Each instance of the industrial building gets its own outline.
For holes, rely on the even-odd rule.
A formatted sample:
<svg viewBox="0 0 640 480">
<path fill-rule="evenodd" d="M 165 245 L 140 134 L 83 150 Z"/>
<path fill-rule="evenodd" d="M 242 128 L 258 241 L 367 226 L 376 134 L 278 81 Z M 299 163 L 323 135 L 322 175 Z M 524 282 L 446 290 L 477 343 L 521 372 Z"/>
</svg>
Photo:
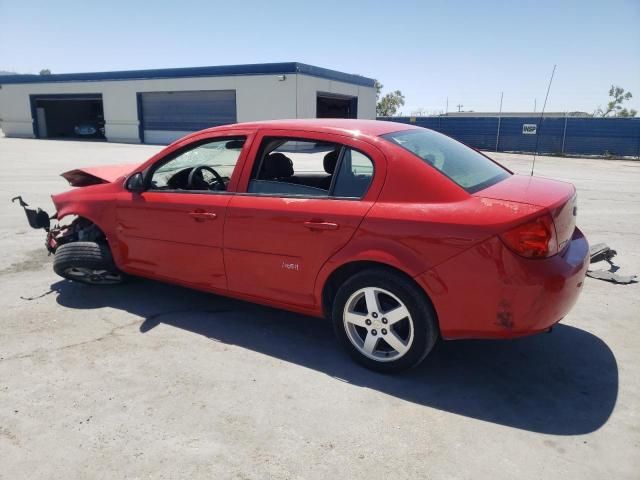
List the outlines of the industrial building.
<svg viewBox="0 0 640 480">
<path fill-rule="evenodd" d="M 354 118 L 375 119 L 376 90 L 374 79 L 294 62 L 260 64 L 69 74 L 0 76 L 0 127 L 7 137 L 42 138 L 71 138 L 104 139 L 115 142 L 166 144 L 188 133 L 209 127 L 238 122 L 290 118 Z"/>
</svg>

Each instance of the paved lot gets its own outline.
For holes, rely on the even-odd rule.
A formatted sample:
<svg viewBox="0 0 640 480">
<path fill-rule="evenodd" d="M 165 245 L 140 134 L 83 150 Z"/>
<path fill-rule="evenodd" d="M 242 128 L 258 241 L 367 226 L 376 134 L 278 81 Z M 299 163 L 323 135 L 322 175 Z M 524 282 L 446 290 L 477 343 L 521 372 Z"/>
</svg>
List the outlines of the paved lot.
<svg viewBox="0 0 640 480">
<path fill-rule="evenodd" d="M 31 203 L 52 209 L 48 195 L 67 188 L 58 173 L 77 166 L 143 161 L 160 147 L 0 138 L 0 246 L 4 254 L 0 259 L 0 478 L 235 478 L 239 479 L 514 478 L 633 479 L 640 473 L 640 284 L 619 286 L 588 278 L 576 309 L 551 334 L 513 341 L 464 341 L 441 344 L 420 368 L 399 376 L 380 376 L 356 366 L 336 347 L 328 324 L 318 320 L 144 280 L 113 288 L 92 288 L 67 283 L 56 277 L 42 247 L 43 233 L 29 229 L 21 211 L 8 203 L 11 196 L 22 193 Z M 579 223 L 592 243 L 607 241 L 618 250 L 622 272 L 640 273 L 640 162 L 545 158 L 539 157 L 536 174 L 573 181 L 579 190 Z M 494 155 L 516 171 L 527 172 L 530 156 Z"/>
</svg>

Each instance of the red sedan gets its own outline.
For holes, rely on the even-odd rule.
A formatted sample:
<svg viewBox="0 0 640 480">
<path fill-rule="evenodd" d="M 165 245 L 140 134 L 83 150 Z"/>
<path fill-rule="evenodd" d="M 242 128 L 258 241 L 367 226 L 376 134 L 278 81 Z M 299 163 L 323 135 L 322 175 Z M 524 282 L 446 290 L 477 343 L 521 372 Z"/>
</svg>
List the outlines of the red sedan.
<svg viewBox="0 0 640 480">
<path fill-rule="evenodd" d="M 76 189 L 53 196 L 58 221 L 72 215 L 73 222 L 50 229 L 47 247 L 55 253 L 54 270 L 64 278 L 92 284 L 118 283 L 127 274 L 156 279 L 333 320 L 337 338 L 357 361 L 378 371 L 396 371 L 417 365 L 429 352 L 438 338 L 508 338 L 547 331 L 568 313 L 580 293 L 588 263 L 588 243 L 576 225 L 576 191 L 571 184 L 534 177 L 517 175 L 480 153 L 442 134 L 405 124 L 376 121 L 323 119 L 261 122 L 223 126 L 194 133 L 169 146 L 143 164 L 79 169 L 62 174 Z"/>
</svg>

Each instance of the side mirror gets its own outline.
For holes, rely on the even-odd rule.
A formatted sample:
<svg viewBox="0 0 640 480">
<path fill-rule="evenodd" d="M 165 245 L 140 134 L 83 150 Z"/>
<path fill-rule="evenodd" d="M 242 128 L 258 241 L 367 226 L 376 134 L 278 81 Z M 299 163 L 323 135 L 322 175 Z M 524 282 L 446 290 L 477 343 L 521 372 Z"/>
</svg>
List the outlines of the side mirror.
<svg viewBox="0 0 640 480">
<path fill-rule="evenodd" d="M 129 191 L 137 193 L 143 192 L 145 190 L 143 174 L 139 172 L 133 175 L 126 180 L 125 188 Z"/>
</svg>

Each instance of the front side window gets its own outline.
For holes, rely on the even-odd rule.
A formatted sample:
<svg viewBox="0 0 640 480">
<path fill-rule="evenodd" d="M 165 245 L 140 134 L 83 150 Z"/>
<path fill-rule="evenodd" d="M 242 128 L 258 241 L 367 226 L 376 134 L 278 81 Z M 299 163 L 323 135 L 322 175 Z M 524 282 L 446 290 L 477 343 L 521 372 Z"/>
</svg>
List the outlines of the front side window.
<svg viewBox="0 0 640 480">
<path fill-rule="evenodd" d="M 248 189 L 249 193 L 269 195 L 291 196 L 333 197 L 361 198 L 366 192 L 373 178 L 373 163 L 367 156 L 360 152 L 339 144 L 312 140 L 277 138 L 265 138 L 261 146 Z"/>
<path fill-rule="evenodd" d="M 154 170 L 152 174 L 150 188 L 156 190 L 225 191 L 242 150 L 245 141 L 244 137 L 220 139 L 206 142 L 180 153 Z"/>
<path fill-rule="evenodd" d="M 382 135 L 385 139 L 409 151 L 445 175 L 454 182 L 471 193 L 484 189 L 508 177 L 510 173 L 499 165 L 474 150 L 459 142 L 439 133 L 425 129 L 413 129 Z"/>
</svg>

